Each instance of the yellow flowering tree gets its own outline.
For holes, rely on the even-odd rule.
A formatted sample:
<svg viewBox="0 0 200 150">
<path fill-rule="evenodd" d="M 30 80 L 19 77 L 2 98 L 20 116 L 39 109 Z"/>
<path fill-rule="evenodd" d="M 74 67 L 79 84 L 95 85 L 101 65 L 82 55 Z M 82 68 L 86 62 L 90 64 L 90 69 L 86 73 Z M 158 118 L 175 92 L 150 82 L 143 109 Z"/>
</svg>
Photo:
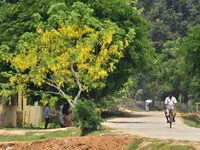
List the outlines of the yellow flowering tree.
<svg viewBox="0 0 200 150">
<path fill-rule="evenodd" d="M 97 19 L 92 17 L 92 11 L 88 8 L 82 8 L 87 6 L 79 3 L 72 7 L 73 10 L 68 14 L 68 18 L 61 15 L 62 13 L 55 11 L 55 6 L 53 6 L 49 12 L 49 20 L 38 27 L 36 33 L 25 33 L 21 38 L 17 46 L 18 51 L 6 60 L 10 62 L 12 67 L 16 72 L 9 78 L 12 85 L 17 85 L 19 90 L 24 91 L 28 89 L 28 85 L 32 83 L 36 86 L 45 88 L 45 92 L 51 94 L 62 96 L 63 98 L 67 99 L 71 106 L 74 107 L 82 92 L 91 90 L 91 89 L 103 87 L 105 80 L 114 69 L 119 59 L 123 57 L 123 52 L 128 45 L 128 34 L 122 34 L 118 27 L 110 21 L 102 22 Z M 69 90 L 78 91 L 75 95 L 70 94 Z M 86 12 L 79 10 L 77 9 L 83 9 Z M 81 15 L 80 13 L 86 13 Z M 62 3 L 59 8 L 63 5 Z"/>
<path fill-rule="evenodd" d="M 104 86 L 105 80 L 114 69 L 119 59 L 123 57 L 123 52 L 126 46 L 128 46 L 128 37 L 120 35 L 120 31 L 116 25 L 108 21 L 103 23 L 96 19 L 91 17 L 98 27 L 85 22 L 83 18 L 79 19 L 73 19 L 77 17 L 73 11 L 71 15 L 72 20 L 56 19 L 57 26 L 50 26 L 51 16 L 49 22 L 41 27 L 38 27 L 36 33 L 25 33 L 21 38 L 17 47 L 18 51 L 5 61 L 10 61 L 16 73 L 15 73 L 9 78 L 12 85 L 17 85 L 19 90 L 24 91 L 28 89 L 28 84 L 32 83 L 38 87 L 46 87 L 45 92 L 47 93 L 61 96 L 68 100 L 68 101 L 73 108 L 83 91 L 88 91 L 95 88 L 100 88 Z M 74 90 L 78 93 L 74 95 L 69 94 L 69 90 Z M 87 17 L 91 14 L 86 11 Z M 81 8 L 79 2 L 78 8 Z M 55 17 L 61 16 L 60 14 Z"/>
</svg>

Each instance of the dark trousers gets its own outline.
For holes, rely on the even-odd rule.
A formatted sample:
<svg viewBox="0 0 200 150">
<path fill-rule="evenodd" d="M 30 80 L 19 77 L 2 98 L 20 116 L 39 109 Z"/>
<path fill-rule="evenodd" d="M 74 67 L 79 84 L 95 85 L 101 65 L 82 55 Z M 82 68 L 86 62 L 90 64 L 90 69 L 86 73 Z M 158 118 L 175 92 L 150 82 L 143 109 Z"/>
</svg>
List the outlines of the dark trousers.
<svg viewBox="0 0 200 150">
<path fill-rule="evenodd" d="M 49 118 L 45 118 L 45 129 L 47 129 L 49 121 Z"/>
</svg>

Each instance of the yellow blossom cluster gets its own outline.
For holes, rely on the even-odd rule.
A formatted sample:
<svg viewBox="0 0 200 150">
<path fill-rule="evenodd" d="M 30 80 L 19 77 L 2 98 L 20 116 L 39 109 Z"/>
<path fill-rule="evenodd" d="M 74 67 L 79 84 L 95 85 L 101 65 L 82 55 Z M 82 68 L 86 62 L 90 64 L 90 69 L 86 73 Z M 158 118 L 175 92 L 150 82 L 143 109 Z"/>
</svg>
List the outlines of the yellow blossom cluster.
<svg viewBox="0 0 200 150">
<path fill-rule="evenodd" d="M 38 29 L 37 31 L 38 37 L 37 42 L 29 43 L 30 47 L 26 52 L 22 52 L 12 59 L 13 66 L 19 70 L 19 72 L 23 72 L 29 69 L 29 77 L 32 78 L 32 82 L 36 83 L 40 87 L 44 81 L 44 78 L 48 75 L 50 75 L 58 85 L 63 86 L 64 83 L 74 87 L 76 83 L 74 72 L 70 69 L 73 64 L 74 69 L 78 75 L 77 75 L 83 87 L 101 87 L 104 85 L 101 79 L 105 79 L 115 68 L 115 65 L 122 56 L 123 58 L 123 52 L 126 46 L 128 46 L 128 40 L 120 41 L 115 41 L 114 37 L 117 33 L 113 28 L 109 28 L 99 31 L 87 26 L 79 26 L 74 24 L 72 25 L 63 25 L 56 29 L 48 29 L 50 30 Z M 16 81 L 15 77 L 10 79 L 12 82 Z"/>
</svg>

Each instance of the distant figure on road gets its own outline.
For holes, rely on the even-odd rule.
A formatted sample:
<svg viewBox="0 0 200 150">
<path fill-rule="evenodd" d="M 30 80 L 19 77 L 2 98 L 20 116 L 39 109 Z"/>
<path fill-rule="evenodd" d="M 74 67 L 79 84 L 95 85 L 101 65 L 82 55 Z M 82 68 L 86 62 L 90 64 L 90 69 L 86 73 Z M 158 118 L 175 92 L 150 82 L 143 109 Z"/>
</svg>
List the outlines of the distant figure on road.
<svg viewBox="0 0 200 150">
<path fill-rule="evenodd" d="M 168 98 L 167 96 L 164 103 L 165 105 L 165 109 L 166 107 L 165 112 L 165 116 L 167 120 L 167 123 L 169 123 L 169 116 L 168 118 L 169 114 L 169 110 L 170 108 L 173 109 L 173 115 L 174 113 L 173 120 L 175 123 L 175 119 L 176 113 L 175 106 L 177 102 L 176 98 L 171 95 L 173 94 L 169 94 Z"/>
<path fill-rule="evenodd" d="M 48 102 L 45 106 L 45 129 L 47 129 L 49 123 L 50 115 L 50 111 L 49 104 Z"/>
<path fill-rule="evenodd" d="M 151 107 L 152 100 L 149 99 L 145 101 L 145 110 L 148 112 L 150 109 L 150 105 Z"/>
</svg>

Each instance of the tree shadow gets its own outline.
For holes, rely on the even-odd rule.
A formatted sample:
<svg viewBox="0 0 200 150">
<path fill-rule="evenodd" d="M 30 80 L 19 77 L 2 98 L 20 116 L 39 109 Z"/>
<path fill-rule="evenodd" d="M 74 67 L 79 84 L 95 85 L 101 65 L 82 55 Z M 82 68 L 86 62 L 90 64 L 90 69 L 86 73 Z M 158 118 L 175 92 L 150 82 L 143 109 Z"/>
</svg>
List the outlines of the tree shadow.
<svg viewBox="0 0 200 150">
<path fill-rule="evenodd" d="M 133 124 L 145 124 L 150 122 L 142 122 L 128 121 L 107 121 L 107 123 L 111 123 L 124 124 L 130 124 L 128 123 Z"/>
<path fill-rule="evenodd" d="M 142 118 L 150 116 L 151 116 L 153 115 L 147 114 L 134 114 L 134 112 L 125 112 L 117 111 L 113 112 L 109 111 L 105 111 L 101 113 L 102 118 L 116 118 L 114 117 L 121 118 Z"/>
</svg>

